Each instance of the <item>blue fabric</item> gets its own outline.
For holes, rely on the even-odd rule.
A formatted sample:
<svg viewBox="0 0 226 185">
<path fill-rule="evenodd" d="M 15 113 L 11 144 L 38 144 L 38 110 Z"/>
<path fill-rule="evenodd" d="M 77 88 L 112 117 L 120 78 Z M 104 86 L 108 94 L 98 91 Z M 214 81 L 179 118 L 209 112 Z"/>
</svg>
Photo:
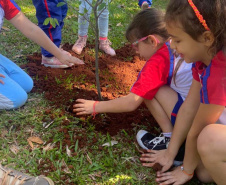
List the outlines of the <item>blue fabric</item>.
<svg viewBox="0 0 226 185">
<path fill-rule="evenodd" d="M 173 126 L 175 125 L 177 114 L 180 108 L 183 103 L 183 100 L 180 94 L 178 93 L 177 92 L 178 96 L 178 100 L 177 103 L 176 103 L 174 108 L 171 114 L 171 122 Z"/>
<path fill-rule="evenodd" d="M 200 90 L 201 94 L 200 93 L 201 97 L 200 95 L 201 99 L 201 103 L 208 104 L 209 104 L 209 100 L 207 86 L 207 82 L 210 75 L 210 71 L 212 63 L 210 63 L 210 64 L 206 69 L 206 70 L 201 76 L 201 81 L 203 82 L 202 84 L 203 86 L 201 92 Z"/>
<path fill-rule="evenodd" d="M 59 47 L 61 43 L 62 33 L 61 31 L 63 27 L 64 23 L 64 18 L 66 17 L 68 8 L 67 4 L 63 5 L 64 6 L 57 7 L 57 4 L 61 2 L 66 2 L 63 0 L 32 0 L 33 3 L 36 9 L 36 16 L 38 20 L 38 25 L 54 43 L 57 47 Z M 55 28 L 53 28 L 50 24 L 46 25 L 43 25 L 44 22 L 47 17 L 55 18 L 58 20 L 59 26 L 57 24 Z M 42 55 L 43 55 L 46 57 L 51 57 L 54 56 L 43 48 L 41 48 Z"/>
<path fill-rule="evenodd" d="M 78 35 L 81 36 L 86 36 L 88 32 L 89 23 L 90 22 L 86 20 L 89 20 L 92 9 L 88 3 L 84 0 L 80 0 L 81 2 L 80 7 L 79 5 L 79 16 L 78 20 L 79 26 Z M 109 17 L 109 13 L 108 8 L 107 6 L 104 10 L 100 10 L 98 11 L 98 15 L 100 14 L 99 19 L 98 17 L 99 35 L 101 37 L 107 37 L 108 35 L 108 31 Z M 80 14 L 84 14 L 84 10 L 87 10 L 87 12 L 84 16 L 80 15 Z M 90 3 L 92 3 L 92 0 L 89 0 Z M 101 14 L 99 13 L 101 12 Z"/>
<path fill-rule="evenodd" d="M 167 84 L 170 85 L 171 84 L 172 76 L 173 78 L 174 64 L 174 55 L 172 49 L 170 47 L 170 43 L 168 42 L 166 42 L 167 48 L 168 46 L 169 53 L 170 57 L 169 55 L 170 60 L 170 64 L 169 75 L 167 80 Z"/>
<path fill-rule="evenodd" d="M 141 7 L 143 3 L 143 2 L 147 2 L 149 5 L 150 8 L 152 4 L 152 0 L 139 0 L 138 3 L 139 6 Z"/>
<path fill-rule="evenodd" d="M 33 87 L 33 81 L 28 74 L 23 71 L 23 70 L 10 60 L 2 55 L 0 53 L 0 74 L 4 74 L 5 78 L 0 77 L 4 84 L 0 84 L 0 109 L 12 109 L 17 108 L 21 106 L 26 102 L 27 98 L 27 93 L 30 92 Z"/>
</svg>

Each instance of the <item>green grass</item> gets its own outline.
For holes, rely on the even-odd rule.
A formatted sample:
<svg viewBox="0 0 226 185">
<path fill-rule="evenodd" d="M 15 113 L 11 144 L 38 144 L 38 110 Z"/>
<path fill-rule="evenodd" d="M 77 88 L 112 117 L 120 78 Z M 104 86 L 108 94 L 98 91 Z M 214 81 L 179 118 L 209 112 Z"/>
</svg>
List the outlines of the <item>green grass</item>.
<svg viewBox="0 0 226 185">
<path fill-rule="evenodd" d="M 155 173 L 149 168 L 142 167 L 139 161 L 139 154 L 134 143 L 135 135 L 129 135 L 124 131 L 111 138 L 109 135 L 103 135 L 94 131 L 94 126 L 88 122 L 83 124 L 88 125 L 85 131 L 82 127 L 83 122 L 76 118 L 66 114 L 62 115 L 61 110 L 55 108 L 51 114 L 46 114 L 46 110 L 54 108 L 44 99 L 42 94 L 30 93 L 28 101 L 22 108 L 16 110 L 0 112 L 0 126 L 1 134 L 0 141 L 1 145 L 0 156 L 0 162 L 4 165 L 35 175 L 46 174 L 54 180 L 57 185 L 72 183 L 77 184 L 146 184 L 154 185 Z M 124 36 L 125 30 L 135 13 L 140 10 L 136 1 L 118 0 L 113 0 L 110 5 L 109 38 L 113 44 L 113 48 L 118 48 L 127 42 Z M 40 47 L 26 38 L 7 21 L 3 25 L 9 29 L 9 31 L 4 30 L 0 35 L 0 53 L 6 56 L 19 65 L 26 62 L 25 56 L 36 52 L 40 52 Z M 78 1 L 70 2 L 70 7 L 63 31 L 63 38 L 62 43 L 68 43 L 73 44 L 77 37 L 77 23 Z M 16 1 L 21 8 L 24 14 L 33 22 L 37 24 L 35 14 L 35 10 L 30 0 L 18 0 Z M 72 144 L 69 149 L 72 153 L 77 154 L 72 157 L 68 155 L 64 145 L 62 147 L 62 141 L 65 136 L 58 128 L 70 130 L 70 135 Z M 31 136 L 38 136 L 44 141 L 44 145 L 37 145 L 33 151 L 28 144 L 27 139 Z M 87 136 L 87 146 L 79 147 L 81 143 L 72 139 L 75 135 L 79 137 Z M 164 10 L 168 0 L 159 0 L 154 2 L 153 6 Z M 105 143 L 115 139 L 119 144 L 109 147 L 100 147 Z M 51 150 L 47 151 L 43 150 L 49 140 L 56 145 Z M 89 28 L 89 39 L 95 38 L 93 31 Z M 48 173 L 47 167 L 50 165 L 56 170 Z M 70 124 L 66 126 L 61 123 L 67 120 Z M 96 143 L 90 144 L 94 138 L 98 138 Z M 193 181 L 188 184 L 197 184 L 197 181 Z M 44 165 L 41 169 L 38 167 L 40 163 Z M 85 77 L 81 75 L 81 79 L 85 81 Z M 56 79 L 59 83 L 63 83 L 60 79 Z M 43 127 L 49 124 L 48 128 Z M 18 152 L 13 152 L 16 148 Z"/>
</svg>

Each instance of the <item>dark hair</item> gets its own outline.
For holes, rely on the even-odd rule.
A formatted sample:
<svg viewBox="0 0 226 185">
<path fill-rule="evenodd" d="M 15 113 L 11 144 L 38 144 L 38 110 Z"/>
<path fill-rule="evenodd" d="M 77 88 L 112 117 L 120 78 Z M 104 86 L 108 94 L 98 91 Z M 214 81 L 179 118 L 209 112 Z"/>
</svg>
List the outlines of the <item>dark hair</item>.
<svg viewBox="0 0 226 185">
<path fill-rule="evenodd" d="M 225 39 L 226 33 L 225 35 L 226 15 L 226 10 L 225 6 L 226 4 L 226 0 L 193 0 L 193 2 L 203 17 L 214 36 L 215 40 L 210 49 L 210 51 L 214 54 L 221 50 L 224 47 L 225 43 Z M 199 36 L 200 36 L 206 31 L 202 24 L 200 22 L 191 6 L 189 5 L 188 0 L 170 0 L 170 1 L 167 8 L 165 18 L 166 24 L 170 24 L 170 23 L 174 22 L 178 23 L 182 25 L 185 32 L 191 36 L 194 40 L 198 40 Z"/>
<path fill-rule="evenodd" d="M 126 37 L 128 41 L 132 41 L 135 39 L 139 39 L 146 36 L 154 34 L 156 34 L 160 36 L 165 40 L 167 40 L 169 37 L 168 33 L 165 27 L 164 15 L 163 15 L 161 11 L 154 8 L 150 8 L 139 12 L 138 15 L 137 13 L 128 27 L 126 33 Z"/>
</svg>

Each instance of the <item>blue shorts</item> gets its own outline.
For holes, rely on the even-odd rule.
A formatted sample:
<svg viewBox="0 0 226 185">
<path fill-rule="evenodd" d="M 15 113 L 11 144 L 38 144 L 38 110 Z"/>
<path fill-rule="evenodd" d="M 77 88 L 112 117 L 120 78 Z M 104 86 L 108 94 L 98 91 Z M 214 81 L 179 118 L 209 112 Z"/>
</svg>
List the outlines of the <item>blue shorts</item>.
<svg viewBox="0 0 226 185">
<path fill-rule="evenodd" d="M 173 126 L 175 125 L 177 114 L 183 102 L 183 100 L 180 94 L 178 93 L 177 92 L 178 96 L 178 100 L 177 103 L 176 103 L 174 108 L 171 114 L 171 122 Z"/>
<path fill-rule="evenodd" d="M 4 75 L 5 77 L 6 78 L 0 77 L 0 78 L 4 83 L 5 84 L 0 83 L 0 110 L 7 109 L 12 109 L 17 108 L 21 106 L 26 102 L 27 98 L 27 93 L 30 92 L 33 87 L 33 81 L 28 74 L 24 72 L 21 68 L 14 63 L 12 61 L 0 54 L 0 74 Z"/>
</svg>

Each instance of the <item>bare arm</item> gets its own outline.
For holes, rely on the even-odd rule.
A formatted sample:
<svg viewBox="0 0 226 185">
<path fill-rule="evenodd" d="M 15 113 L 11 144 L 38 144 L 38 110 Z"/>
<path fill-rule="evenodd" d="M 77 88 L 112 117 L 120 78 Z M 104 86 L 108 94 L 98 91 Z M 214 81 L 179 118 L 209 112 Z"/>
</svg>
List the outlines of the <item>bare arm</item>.
<svg viewBox="0 0 226 185">
<path fill-rule="evenodd" d="M 193 173 L 197 166 L 200 159 L 198 154 L 197 147 L 197 139 L 200 133 L 203 129 L 206 126 L 210 124 L 216 123 L 217 119 L 218 120 L 224 109 L 224 106 L 219 105 L 207 104 L 201 104 L 198 111 L 188 135 L 186 145 L 185 155 L 184 162 L 184 167 L 185 171 L 189 173 Z"/>
<path fill-rule="evenodd" d="M 96 104 L 95 107 L 95 112 L 102 113 L 107 112 L 116 113 L 125 112 L 129 112 L 134 110 L 142 103 L 143 99 L 143 98 L 133 93 L 130 93 L 126 96 L 107 101 L 102 101 Z M 76 100 L 77 103 L 72 107 L 74 108 L 73 111 L 78 113 L 77 114 L 77 115 L 92 114 L 93 112 L 93 105 L 95 101 L 80 99 Z"/>
<path fill-rule="evenodd" d="M 200 104 L 200 92 L 201 86 L 199 82 L 193 79 L 191 87 L 189 91 L 189 93 L 185 101 L 182 105 L 178 113 L 178 115 L 176 119 L 176 122 L 173 131 L 171 141 L 169 145 L 168 150 L 169 153 L 173 158 L 174 159 L 181 145 L 184 141 L 187 136 L 188 133 L 198 109 Z"/>
<path fill-rule="evenodd" d="M 51 53 L 56 57 L 63 63 L 69 66 L 71 66 L 70 62 L 71 63 L 76 64 L 84 64 L 82 61 L 74 57 L 70 56 L 69 56 L 61 51 L 49 38 L 38 26 L 33 23 L 21 12 L 19 12 L 15 17 L 10 20 L 11 23 L 28 38 L 36 43 Z"/>
</svg>

